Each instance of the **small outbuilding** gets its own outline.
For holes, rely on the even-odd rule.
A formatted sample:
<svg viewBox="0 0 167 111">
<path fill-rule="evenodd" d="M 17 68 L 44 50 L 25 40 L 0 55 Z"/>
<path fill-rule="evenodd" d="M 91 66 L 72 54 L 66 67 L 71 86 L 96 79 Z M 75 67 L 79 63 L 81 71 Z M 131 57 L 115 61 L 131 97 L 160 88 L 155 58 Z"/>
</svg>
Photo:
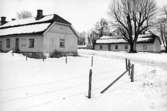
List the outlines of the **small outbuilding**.
<svg viewBox="0 0 167 111">
<path fill-rule="evenodd" d="M 127 41 L 124 40 L 123 37 L 119 36 L 104 36 L 102 37 L 96 41 L 95 46 L 95 50 L 99 50 L 112 51 L 129 51 L 130 47 Z M 160 52 L 161 50 L 161 42 L 159 37 L 153 34 L 149 33 L 150 34 L 139 35 L 139 37 L 137 41 L 136 48 L 137 51 L 140 52 Z"/>
<path fill-rule="evenodd" d="M 6 23 L 4 17 L 1 17 L 2 21 L 1 19 L 2 24 L 0 27 L 0 50 L 4 52 L 8 52 L 8 51 L 12 50 L 15 52 L 23 53 L 23 54 L 34 57 L 42 57 L 46 55 L 51 57 L 59 55 L 77 55 L 77 46 L 78 36 L 71 24 L 71 23 L 56 14 L 47 15 L 43 15 L 43 11 L 41 10 L 37 10 L 37 15 L 38 16 L 29 18 L 17 20 L 13 20 L 11 21 Z"/>
</svg>

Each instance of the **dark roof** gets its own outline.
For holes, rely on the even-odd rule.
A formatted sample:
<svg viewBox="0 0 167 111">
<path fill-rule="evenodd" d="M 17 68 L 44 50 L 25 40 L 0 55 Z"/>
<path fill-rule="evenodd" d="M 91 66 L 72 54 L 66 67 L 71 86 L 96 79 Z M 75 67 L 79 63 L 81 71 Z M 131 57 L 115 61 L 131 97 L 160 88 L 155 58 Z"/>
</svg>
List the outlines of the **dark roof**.
<svg viewBox="0 0 167 111">
<path fill-rule="evenodd" d="M 71 23 L 63 18 L 56 14 L 52 14 L 54 15 L 53 21 L 54 21 L 62 23 L 71 25 Z"/>
</svg>

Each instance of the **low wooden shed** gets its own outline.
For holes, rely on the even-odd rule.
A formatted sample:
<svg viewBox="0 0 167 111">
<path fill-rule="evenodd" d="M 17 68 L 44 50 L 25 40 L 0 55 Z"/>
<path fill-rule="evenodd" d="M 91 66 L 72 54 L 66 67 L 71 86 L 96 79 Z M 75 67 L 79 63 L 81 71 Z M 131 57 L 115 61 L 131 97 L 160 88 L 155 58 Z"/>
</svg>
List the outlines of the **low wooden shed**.
<svg viewBox="0 0 167 111">
<path fill-rule="evenodd" d="M 95 46 L 95 50 L 99 50 L 112 51 L 129 51 L 130 47 L 128 43 L 120 36 L 104 36 L 102 37 L 96 41 Z M 153 34 L 145 34 L 143 35 L 139 35 L 139 37 L 137 41 L 136 48 L 138 52 L 160 52 L 161 50 L 161 42 L 159 37 Z"/>
</svg>

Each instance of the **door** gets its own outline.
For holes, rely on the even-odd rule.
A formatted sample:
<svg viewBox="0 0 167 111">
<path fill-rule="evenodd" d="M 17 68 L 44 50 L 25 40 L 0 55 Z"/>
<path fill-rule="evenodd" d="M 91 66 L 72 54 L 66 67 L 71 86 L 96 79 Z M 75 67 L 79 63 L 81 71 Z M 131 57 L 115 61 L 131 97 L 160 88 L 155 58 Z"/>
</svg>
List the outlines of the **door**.
<svg viewBox="0 0 167 111">
<path fill-rule="evenodd" d="M 2 51 L 2 41 L 0 41 L 0 51 Z"/>
<path fill-rule="evenodd" d="M 111 51 L 111 46 L 112 45 L 108 44 L 108 51 Z"/>
<path fill-rule="evenodd" d="M 16 38 L 15 45 L 15 52 L 19 52 L 20 51 L 19 48 L 19 38 Z"/>
</svg>

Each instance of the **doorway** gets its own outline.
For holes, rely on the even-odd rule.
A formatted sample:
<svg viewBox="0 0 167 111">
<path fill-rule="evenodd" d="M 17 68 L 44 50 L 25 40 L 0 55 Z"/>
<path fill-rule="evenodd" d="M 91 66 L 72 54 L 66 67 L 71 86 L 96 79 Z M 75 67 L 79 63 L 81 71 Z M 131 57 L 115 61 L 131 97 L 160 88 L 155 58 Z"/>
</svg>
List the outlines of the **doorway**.
<svg viewBox="0 0 167 111">
<path fill-rule="evenodd" d="M 0 51 L 2 51 L 2 41 L 0 41 Z"/>
<path fill-rule="evenodd" d="M 108 51 L 111 51 L 111 46 L 112 45 L 108 44 Z"/>
<path fill-rule="evenodd" d="M 15 43 L 15 52 L 19 52 L 20 51 L 19 48 L 19 38 L 16 38 Z"/>
</svg>

